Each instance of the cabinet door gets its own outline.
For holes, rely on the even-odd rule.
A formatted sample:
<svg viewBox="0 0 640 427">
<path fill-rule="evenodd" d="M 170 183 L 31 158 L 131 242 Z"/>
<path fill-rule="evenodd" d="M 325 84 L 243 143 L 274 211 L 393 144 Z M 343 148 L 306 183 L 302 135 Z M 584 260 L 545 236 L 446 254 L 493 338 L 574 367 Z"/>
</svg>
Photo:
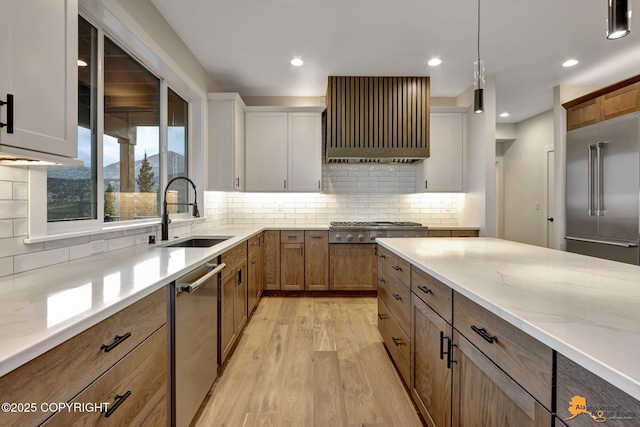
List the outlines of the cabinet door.
<svg viewBox="0 0 640 427">
<path fill-rule="evenodd" d="M 78 15 L 77 0 L 8 0 L 2 2 L 2 11 L 0 15 L 0 90 L 0 100 L 7 101 L 7 94 L 14 95 L 14 134 L 8 134 L 6 128 L 0 129 L 0 144 L 72 158 L 77 156 L 77 103 Z M 0 122 L 6 122 L 6 105 L 0 108 Z"/>
<path fill-rule="evenodd" d="M 245 260 L 237 267 L 235 280 L 234 321 L 236 336 L 237 336 L 244 326 L 247 319 L 247 293 L 248 289 L 247 284 L 247 261 Z"/>
<path fill-rule="evenodd" d="M 329 290 L 329 254 L 328 231 L 305 231 L 305 288 L 308 290 Z"/>
<path fill-rule="evenodd" d="M 241 191 L 245 189 L 245 123 L 244 112 L 240 106 L 235 102 L 234 127 L 234 185 L 234 189 Z"/>
<path fill-rule="evenodd" d="M 377 267 L 376 244 L 332 244 L 330 247 L 330 290 L 377 290 Z"/>
<path fill-rule="evenodd" d="M 431 113 L 430 118 L 430 157 L 423 161 L 422 167 L 418 166 L 417 191 L 433 192 L 446 191 L 463 191 L 463 178 L 465 127 L 465 118 L 463 113 Z"/>
<path fill-rule="evenodd" d="M 238 93 L 208 93 L 208 117 L 209 123 L 207 164 L 208 168 L 207 190 L 244 190 L 245 182 L 244 170 L 245 166 L 244 145 L 244 134 L 245 130 L 244 115 L 244 104 Z"/>
<path fill-rule="evenodd" d="M 266 290 L 280 290 L 280 231 L 269 230 L 264 232 L 263 259 L 264 263 L 263 268 L 263 283 Z"/>
<path fill-rule="evenodd" d="M 297 244 L 281 244 L 281 290 L 304 290 L 304 244 L 295 243 Z"/>
<path fill-rule="evenodd" d="M 288 191 L 320 191 L 322 158 L 321 157 L 321 115 L 318 113 L 288 113 Z"/>
<path fill-rule="evenodd" d="M 256 305 L 261 292 L 262 274 L 262 250 L 255 250 L 248 255 L 248 289 L 247 293 L 248 295 L 247 304 L 248 306 L 247 313 L 251 313 Z"/>
<path fill-rule="evenodd" d="M 474 346 L 456 331 L 454 331 L 454 341 L 458 347 L 454 351 L 454 359 L 457 363 L 454 370 L 453 391 L 453 425 L 462 427 L 469 426 L 498 427 L 510 426 L 529 427 L 548 427 L 552 425 L 552 416 L 545 408 Z"/>
<path fill-rule="evenodd" d="M 236 333 L 234 314 L 235 310 L 235 298 L 237 283 L 237 269 L 233 269 L 221 279 L 220 306 L 220 355 L 220 366 L 224 363 L 235 339 Z"/>
<path fill-rule="evenodd" d="M 246 160 L 245 170 L 247 191 L 285 191 L 287 184 L 287 113 L 277 112 L 247 112 L 245 116 L 246 132 L 246 150 L 245 154 Z"/>
<path fill-rule="evenodd" d="M 412 299 L 412 341 L 413 345 L 412 360 L 412 395 L 422 415 L 430 426 L 447 427 L 451 425 L 451 402 L 452 370 L 447 367 L 447 359 L 448 341 L 447 337 L 451 339 L 452 327 L 420 299 L 413 294 Z"/>
</svg>

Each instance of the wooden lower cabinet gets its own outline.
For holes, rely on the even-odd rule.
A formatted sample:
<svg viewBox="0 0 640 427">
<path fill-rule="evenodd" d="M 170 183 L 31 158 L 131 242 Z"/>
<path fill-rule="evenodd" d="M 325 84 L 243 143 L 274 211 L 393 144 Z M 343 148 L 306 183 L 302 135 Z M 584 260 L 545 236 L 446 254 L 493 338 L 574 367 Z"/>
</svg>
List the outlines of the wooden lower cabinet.
<svg viewBox="0 0 640 427">
<path fill-rule="evenodd" d="M 166 394 L 156 406 L 145 420 L 141 427 L 149 427 L 168 426 L 168 400 Z"/>
<path fill-rule="evenodd" d="M 259 299 L 263 289 L 263 257 L 262 234 L 254 242 L 249 244 L 249 249 L 247 271 L 248 276 L 247 279 L 247 312 L 248 314 L 252 313 Z"/>
<path fill-rule="evenodd" d="M 247 264 L 246 260 L 239 265 L 229 271 L 225 272 L 221 280 L 220 303 L 220 364 L 224 363 L 232 348 L 247 320 L 247 288 L 246 284 L 247 272 Z"/>
<path fill-rule="evenodd" d="M 329 289 L 329 254 L 328 231 L 305 231 L 305 256 L 304 265 L 305 275 L 304 282 L 306 290 L 320 291 Z"/>
<path fill-rule="evenodd" d="M 274 230 L 264 231 L 263 256 L 263 281 L 264 289 L 269 290 L 280 290 L 280 231 Z"/>
<path fill-rule="evenodd" d="M 377 290 L 377 265 L 376 244 L 331 244 L 329 257 L 330 263 L 330 290 L 337 290 L 360 291 L 367 290 Z"/>
<path fill-rule="evenodd" d="M 302 243 L 288 243 L 286 244 L 281 244 L 280 254 L 281 262 L 280 270 L 281 274 L 281 290 L 303 290 L 305 277 L 304 266 L 304 255 L 305 245 Z"/>
<path fill-rule="evenodd" d="M 454 330 L 453 335 L 453 341 L 456 345 L 453 354 L 455 362 L 453 371 L 453 400 L 452 427 L 467 427 L 471 426 L 494 427 L 514 426 L 523 427 L 552 427 L 553 420 L 551 414 L 543 406 L 506 374 L 464 337 Z"/>
<path fill-rule="evenodd" d="M 452 328 L 449 324 L 418 297 L 412 294 L 412 308 L 411 312 L 412 326 L 412 342 L 413 348 L 411 358 L 412 380 L 411 394 L 421 413 L 429 426 L 446 427 L 451 426 L 452 406 L 452 369 L 447 366 L 447 361 L 448 341 L 452 336 Z"/>
<path fill-rule="evenodd" d="M 142 424 L 159 402 L 167 393 L 168 359 L 167 326 L 164 325 L 135 349 L 121 360 L 71 401 L 72 404 L 78 403 L 109 402 L 108 412 L 62 411 L 53 416 L 44 425 L 49 426 L 84 426 L 89 425 L 138 426 Z M 163 421 L 160 416 L 161 425 L 167 425 L 166 414 Z"/>
</svg>

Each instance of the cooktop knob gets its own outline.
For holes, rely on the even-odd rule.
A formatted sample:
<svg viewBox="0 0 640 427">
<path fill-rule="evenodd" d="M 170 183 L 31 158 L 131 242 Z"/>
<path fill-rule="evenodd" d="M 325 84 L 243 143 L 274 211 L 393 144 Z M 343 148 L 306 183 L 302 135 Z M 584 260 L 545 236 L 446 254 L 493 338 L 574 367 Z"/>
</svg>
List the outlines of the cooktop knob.
<svg viewBox="0 0 640 427">
<path fill-rule="evenodd" d="M 349 234 L 348 236 L 347 234 L 347 239 L 348 241 L 352 241 L 353 240 L 353 236 Z"/>
<path fill-rule="evenodd" d="M 360 234 L 359 236 L 358 234 L 358 240 L 360 241 L 364 241 L 364 235 Z"/>
<path fill-rule="evenodd" d="M 335 240 L 341 240 L 342 238 L 342 236 L 338 234 L 335 235 Z"/>
</svg>

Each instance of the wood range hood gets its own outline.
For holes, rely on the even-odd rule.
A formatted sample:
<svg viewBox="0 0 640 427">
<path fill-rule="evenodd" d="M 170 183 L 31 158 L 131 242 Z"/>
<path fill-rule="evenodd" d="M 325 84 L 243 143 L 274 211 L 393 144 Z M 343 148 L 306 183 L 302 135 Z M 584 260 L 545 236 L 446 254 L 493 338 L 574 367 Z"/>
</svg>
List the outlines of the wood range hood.
<svg viewBox="0 0 640 427">
<path fill-rule="evenodd" d="M 349 76 L 329 76 L 327 89 L 326 136 L 325 162 L 330 163 L 353 163 L 358 162 L 395 163 L 412 163 L 429 157 L 429 77 L 371 77 Z"/>
</svg>

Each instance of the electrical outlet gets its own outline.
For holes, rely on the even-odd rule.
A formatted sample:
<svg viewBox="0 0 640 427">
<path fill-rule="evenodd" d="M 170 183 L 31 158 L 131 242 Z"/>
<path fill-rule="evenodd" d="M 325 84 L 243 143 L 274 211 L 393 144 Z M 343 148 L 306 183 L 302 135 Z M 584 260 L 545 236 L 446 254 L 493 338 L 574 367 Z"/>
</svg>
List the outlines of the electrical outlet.
<svg viewBox="0 0 640 427">
<path fill-rule="evenodd" d="M 104 239 L 93 241 L 92 241 L 90 245 L 91 245 L 91 252 L 92 254 L 105 252 L 106 248 L 106 243 Z"/>
</svg>

